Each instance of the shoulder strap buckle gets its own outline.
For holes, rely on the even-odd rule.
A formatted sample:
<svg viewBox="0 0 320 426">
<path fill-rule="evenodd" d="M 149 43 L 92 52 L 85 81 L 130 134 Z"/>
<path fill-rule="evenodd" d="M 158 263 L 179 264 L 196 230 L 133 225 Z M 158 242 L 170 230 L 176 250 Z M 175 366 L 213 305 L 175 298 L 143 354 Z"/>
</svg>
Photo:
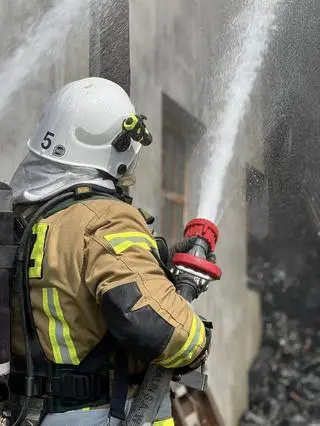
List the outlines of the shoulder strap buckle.
<svg viewBox="0 0 320 426">
<path fill-rule="evenodd" d="M 74 194 L 75 194 L 74 198 L 77 200 L 81 199 L 85 199 L 91 196 L 93 192 L 91 187 L 89 186 L 79 186 L 81 187 L 76 187 L 74 190 Z"/>
</svg>

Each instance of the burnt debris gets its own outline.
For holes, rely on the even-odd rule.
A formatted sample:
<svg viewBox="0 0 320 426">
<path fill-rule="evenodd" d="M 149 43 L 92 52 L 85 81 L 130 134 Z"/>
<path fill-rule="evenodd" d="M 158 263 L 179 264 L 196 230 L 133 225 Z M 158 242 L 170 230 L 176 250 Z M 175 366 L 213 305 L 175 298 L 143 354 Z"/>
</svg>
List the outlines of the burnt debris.
<svg viewBox="0 0 320 426">
<path fill-rule="evenodd" d="M 250 404 L 248 410 L 243 415 L 240 421 L 239 426 L 320 426 L 320 262 L 317 255 L 308 258 L 308 264 L 301 268 L 299 273 L 289 275 L 286 270 L 273 262 L 267 263 L 263 257 L 252 256 L 249 267 L 249 287 L 261 293 L 261 304 L 263 319 L 263 333 L 260 351 L 251 368 L 249 375 L 250 390 L 249 395 Z"/>
</svg>

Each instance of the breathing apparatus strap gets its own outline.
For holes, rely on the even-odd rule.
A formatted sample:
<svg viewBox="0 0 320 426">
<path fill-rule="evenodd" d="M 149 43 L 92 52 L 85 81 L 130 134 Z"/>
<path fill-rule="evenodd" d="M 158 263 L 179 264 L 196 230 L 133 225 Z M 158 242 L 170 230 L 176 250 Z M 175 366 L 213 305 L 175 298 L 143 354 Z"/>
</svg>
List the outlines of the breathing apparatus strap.
<svg viewBox="0 0 320 426">
<path fill-rule="evenodd" d="M 0 249 L 0 270 L 5 269 L 9 269 L 9 270 L 13 269 L 14 262 L 16 255 L 17 249 L 17 245 L 10 245 L 2 246 L 1 244 Z"/>
<path fill-rule="evenodd" d="M 34 376 L 33 385 L 29 397 L 45 399 L 45 413 L 63 412 L 86 407 L 90 404 L 94 406 L 109 403 L 110 399 L 109 393 L 110 381 L 110 366 L 108 363 L 108 355 L 113 352 L 115 343 L 113 338 L 108 332 L 105 336 L 78 366 L 70 365 L 59 365 L 51 363 L 52 370 L 50 375 L 45 374 L 44 368 L 42 372 L 38 363 Z M 11 388 L 12 392 L 21 395 L 21 391 L 24 387 L 26 366 L 24 360 L 20 358 L 13 359 L 14 367 L 14 371 L 11 377 Z"/>
<path fill-rule="evenodd" d="M 116 349 L 115 356 L 115 362 L 114 375 L 112 387 L 112 391 L 110 403 L 110 412 L 112 417 L 122 420 L 125 420 L 125 407 L 128 391 L 128 358 L 127 353 L 119 348 Z"/>
<path fill-rule="evenodd" d="M 14 221 L 12 209 L 12 189 L 6 184 L 0 181 L 0 307 L 1 305 L 0 314 L 0 402 L 5 402 L 8 398 L 9 392 L 7 379 L 10 371 L 10 293 L 12 285 L 12 274 L 17 247 L 14 243 Z"/>
</svg>

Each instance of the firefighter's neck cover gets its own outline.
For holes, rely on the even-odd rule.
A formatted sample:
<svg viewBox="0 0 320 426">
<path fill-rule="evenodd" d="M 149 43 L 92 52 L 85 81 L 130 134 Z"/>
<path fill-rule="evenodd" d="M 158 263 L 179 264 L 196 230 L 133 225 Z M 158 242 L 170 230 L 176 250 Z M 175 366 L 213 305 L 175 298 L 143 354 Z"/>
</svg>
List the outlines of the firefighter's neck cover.
<svg viewBox="0 0 320 426">
<path fill-rule="evenodd" d="M 110 180 L 105 180 L 96 169 L 81 167 L 73 167 L 62 164 L 56 163 L 31 153 L 29 153 L 20 164 L 15 173 L 11 181 L 10 185 L 13 191 L 13 196 L 14 204 L 37 203 L 50 198 L 74 185 L 88 184 L 94 185 L 103 189 L 114 189 L 114 183 Z"/>
</svg>

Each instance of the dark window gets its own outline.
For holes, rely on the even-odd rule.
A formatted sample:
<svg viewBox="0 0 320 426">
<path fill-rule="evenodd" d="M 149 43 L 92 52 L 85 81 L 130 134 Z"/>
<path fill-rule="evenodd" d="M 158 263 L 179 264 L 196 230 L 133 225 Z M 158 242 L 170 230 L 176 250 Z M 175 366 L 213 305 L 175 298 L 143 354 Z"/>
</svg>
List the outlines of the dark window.
<svg viewBox="0 0 320 426">
<path fill-rule="evenodd" d="M 163 132 L 163 155 L 162 159 L 163 171 L 162 189 L 163 197 L 162 226 L 162 232 L 171 242 L 181 238 L 183 231 L 183 217 L 185 209 L 185 204 L 186 200 L 185 193 L 185 177 L 186 157 L 185 153 L 186 147 L 181 132 L 168 121 L 164 121 Z"/>
<path fill-rule="evenodd" d="M 201 134 L 204 130 L 202 125 L 191 115 L 175 102 L 165 95 L 163 95 L 163 99 L 162 160 L 162 199 L 161 232 L 167 239 L 170 244 L 182 238 L 185 222 L 187 210 L 187 202 L 188 164 L 192 149 L 200 139 Z"/>
</svg>

